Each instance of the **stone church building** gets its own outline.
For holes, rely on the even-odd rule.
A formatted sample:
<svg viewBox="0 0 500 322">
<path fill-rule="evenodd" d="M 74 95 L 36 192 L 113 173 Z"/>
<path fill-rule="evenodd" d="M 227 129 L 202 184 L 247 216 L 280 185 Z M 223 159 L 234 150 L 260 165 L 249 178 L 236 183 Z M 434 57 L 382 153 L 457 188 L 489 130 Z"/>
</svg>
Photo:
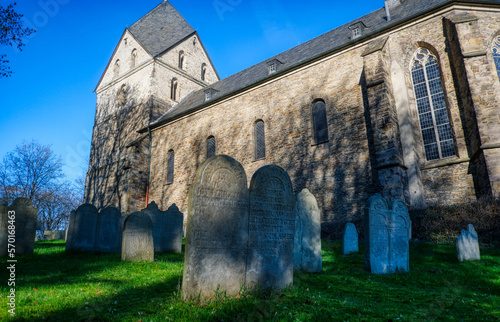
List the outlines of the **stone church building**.
<svg viewBox="0 0 500 322">
<path fill-rule="evenodd" d="M 322 213 L 323 228 L 333 230 L 347 221 L 361 221 L 367 198 L 378 191 L 388 198 L 402 197 L 411 208 L 422 208 L 432 204 L 452 204 L 470 201 L 485 196 L 498 196 L 500 191 L 500 0 L 389 0 L 384 3 L 380 0 L 382 8 L 221 80 L 198 34 L 168 1 L 164 1 L 138 21 L 125 30 L 96 89 L 97 103 L 89 167 L 86 184 L 86 200 L 98 207 L 117 206 L 126 214 L 141 209 L 154 200 L 163 210 L 174 204 L 187 214 L 188 191 L 199 165 L 209 157 L 218 154 L 229 155 L 241 163 L 250 179 L 256 170 L 267 164 L 279 165 L 290 174 L 296 194 L 306 187 L 317 197 Z"/>
</svg>

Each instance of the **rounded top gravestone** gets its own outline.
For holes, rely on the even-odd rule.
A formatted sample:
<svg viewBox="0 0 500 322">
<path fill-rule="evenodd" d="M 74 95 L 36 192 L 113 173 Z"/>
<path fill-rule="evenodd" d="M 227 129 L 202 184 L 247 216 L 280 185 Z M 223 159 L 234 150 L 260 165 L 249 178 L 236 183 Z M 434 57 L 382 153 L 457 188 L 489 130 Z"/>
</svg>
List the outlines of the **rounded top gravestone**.
<svg viewBox="0 0 500 322">
<path fill-rule="evenodd" d="M 121 247 L 122 232 L 121 217 L 121 213 L 118 208 L 114 207 L 107 207 L 99 212 L 97 220 L 96 243 L 96 249 L 98 252 L 109 253 L 120 253 Z"/>
<path fill-rule="evenodd" d="M 135 262 L 144 261 L 154 262 L 154 252 L 153 231 L 152 222 L 149 216 L 143 212 L 135 212 L 127 217 L 124 224 L 122 242 L 122 261 L 133 261 Z"/>
<path fill-rule="evenodd" d="M 246 260 L 248 236 L 248 192 L 246 174 L 240 163 L 228 156 L 219 155 L 210 158 L 201 164 L 196 173 L 195 180 L 190 189 L 189 195 L 188 218 L 186 228 L 185 256 L 182 288 L 183 298 L 186 300 L 200 296 L 203 300 L 215 297 L 215 291 L 225 292 L 229 296 L 237 295 L 245 283 Z"/>
</svg>

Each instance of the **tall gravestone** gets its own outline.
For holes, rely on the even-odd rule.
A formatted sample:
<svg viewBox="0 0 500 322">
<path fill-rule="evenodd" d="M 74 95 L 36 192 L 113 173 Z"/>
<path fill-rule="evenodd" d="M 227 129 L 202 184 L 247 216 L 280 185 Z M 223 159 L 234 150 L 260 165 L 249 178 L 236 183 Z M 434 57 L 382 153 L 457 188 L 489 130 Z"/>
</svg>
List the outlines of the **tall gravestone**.
<svg viewBox="0 0 500 322">
<path fill-rule="evenodd" d="M 184 268 L 182 287 L 183 299 L 188 300 L 199 296 L 203 299 L 213 298 L 217 289 L 229 296 L 237 295 L 245 283 L 248 235 L 248 210 L 249 201 L 246 174 L 240 163 L 227 156 L 218 155 L 210 158 L 201 164 L 197 170 L 194 183 L 190 188 L 186 237 Z"/>
<path fill-rule="evenodd" d="M 357 230 L 354 224 L 352 223 L 347 223 L 344 230 L 343 243 L 343 254 L 346 255 L 353 253 L 355 253 L 359 251 L 358 235 Z"/>
<path fill-rule="evenodd" d="M 465 261 L 480 260 L 480 251 L 478 237 L 477 233 L 474 228 L 470 223 L 467 227 L 467 230 L 462 230 L 460 235 L 458 236 L 456 241 L 457 253 L 458 260 L 461 262 Z"/>
<path fill-rule="evenodd" d="M 297 207 L 295 223 L 294 252 L 294 266 L 295 270 L 303 270 L 312 273 L 318 273 L 322 271 L 321 235 L 321 223 L 320 212 L 315 196 L 307 189 L 303 189 L 297 196 Z"/>
<path fill-rule="evenodd" d="M 160 210 L 156 204 L 153 202 L 148 205 L 147 209 L 141 210 L 150 216 L 153 224 L 153 233 L 155 249 L 155 253 L 160 253 L 173 252 L 180 253 L 182 250 L 183 224 L 183 215 L 175 204 L 171 206 L 168 210 L 164 212 Z"/>
<path fill-rule="evenodd" d="M 398 198 L 393 201 L 389 208 L 387 201 L 377 193 L 369 199 L 368 220 L 365 221 L 368 225 L 365 230 L 367 232 L 366 241 L 367 245 L 365 255 L 365 260 L 367 268 L 370 272 L 377 274 L 383 274 L 392 273 L 398 271 L 409 271 L 409 227 L 410 221 L 407 207 L 402 200 Z"/>
<path fill-rule="evenodd" d="M 97 220 L 96 229 L 95 249 L 97 252 L 108 253 L 121 253 L 122 235 L 121 212 L 117 208 L 113 207 L 107 207 L 99 212 Z"/>
<path fill-rule="evenodd" d="M 128 216 L 124 223 L 121 256 L 123 261 L 128 261 L 139 262 L 141 261 L 154 262 L 154 253 L 153 230 L 151 219 L 145 212 L 135 212 Z"/>
<path fill-rule="evenodd" d="M 30 199 L 24 198 L 16 198 L 10 207 L 0 205 L 0 248 L 0 256 L 7 256 L 9 253 L 8 248 L 10 232 L 15 231 L 12 239 L 15 251 L 15 256 L 19 255 L 32 254 L 34 250 L 34 246 L 36 237 L 36 229 L 38 213 L 37 209 L 33 207 Z M 13 215 L 15 229 L 9 229 L 11 225 L 10 220 Z"/>
<path fill-rule="evenodd" d="M 73 238 L 72 245 L 74 250 L 82 251 L 87 252 L 94 252 L 95 250 L 96 233 L 97 227 L 98 211 L 96 207 L 90 204 L 83 204 L 77 208 L 75 216 L 75 225 L 73 229 Z"/>
<path fill-rule="evenodd" d="M 74 239 L 76 220 L 76 210 L 72 210 L 69 217 L 69 222 L 66 234 L 66 246 L 65 250 L 68 252 L 73 251 L 75 250 L 74 245 Z"/>
<path fill-rule="evenodd" d="M 283 289 L 292 284 L 294 267 L 293 262 L 294 239 L 296 204 L 292 184 L 288 174 L 280 167 L 273 165 L 269 165 L 261 168 L 253 175 L 250 186 L 250 199 L 248 255 L 246 278 L 246 285 L 250 288 L 260 287 L 267 288 Z"/>
</svg>

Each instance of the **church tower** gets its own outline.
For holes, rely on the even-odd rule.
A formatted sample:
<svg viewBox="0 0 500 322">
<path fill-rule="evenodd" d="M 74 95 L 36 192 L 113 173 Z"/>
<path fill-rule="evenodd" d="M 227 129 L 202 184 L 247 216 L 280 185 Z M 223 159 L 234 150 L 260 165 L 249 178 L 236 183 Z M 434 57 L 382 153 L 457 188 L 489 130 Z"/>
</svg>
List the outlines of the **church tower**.
<svg viewBox="0 0 500 322">
<path fill-rule="evenodd" d="M 149 134 L 140 135 L 137 131 L 155 120 L 169 110 L 190 93 L 203 88 L 218 81 L 219 77 L 197 33 L 175 8 L 167 1 L 163 1 L 159 5 L 130 27 L 125 30 L 96 88 L 97 100 L 89 167 L 86 180 L 85 195 L 86 201 L 98 207 L 116 206 L 126 214 L 143 208 L 146 202 L 150 138 Z"/>
</svg>

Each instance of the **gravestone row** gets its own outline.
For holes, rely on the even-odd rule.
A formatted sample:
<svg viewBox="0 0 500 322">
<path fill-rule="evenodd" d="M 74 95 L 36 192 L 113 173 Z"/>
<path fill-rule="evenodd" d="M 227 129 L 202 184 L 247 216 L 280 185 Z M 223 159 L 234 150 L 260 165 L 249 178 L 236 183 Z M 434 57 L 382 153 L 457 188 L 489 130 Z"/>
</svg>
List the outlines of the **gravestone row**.
<svg viewBox="0 0 500 322">
<path fill-rule="evenodd" d="M 297 267 L 312 271 L 321 271 L 321 253 L 319 215 L 316 202 L 311 195 L 305 192 L 299 203 L 301 211 L 297 211 L 291 180 L 286 172 L 278 166 L 270 165 L 260 168 L 253 176 L 247 189 L 247 176 L 241 164 L 227 156 L 219 155 L 206 160 L 197 170 L 195 180 L 189 191 L 189 213 L 186 228 L 186 242 L 182 293 L 185 300 L 196 298 L 209 299 L 214 297 L 217 291 L 228 296 L 235 296 L 244 288 L 252 289 L 261 288 L 283 289 L 293 283 L 294 261 Z M 299 245 L 295 251 L 293 245 Z"/>
<path fill-rule="evenodd" d="M 18 198 L 13 201 L 12 206 L 5 206 L 0 204 L 0 257 L 9 256 L 9 254 L 12 256 L 32 254 L 34 249 L 36 234 L 37 219 L 38 213 L 37 209 L 33 207 L 30 199 L 24 198 Z"/>
</svg>

